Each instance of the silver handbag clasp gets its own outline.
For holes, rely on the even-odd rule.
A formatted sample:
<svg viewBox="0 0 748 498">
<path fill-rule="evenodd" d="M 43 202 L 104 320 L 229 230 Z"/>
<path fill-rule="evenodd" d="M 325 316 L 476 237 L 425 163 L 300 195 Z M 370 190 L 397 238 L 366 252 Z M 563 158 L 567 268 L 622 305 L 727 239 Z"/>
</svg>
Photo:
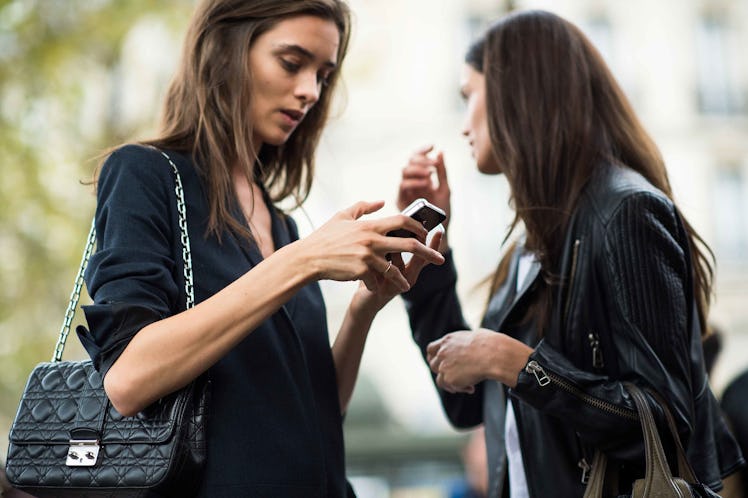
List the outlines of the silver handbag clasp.
<svg viewBox="0 0 748 498">
<path fill-rule="evenodd" d="M 87 467 L 94 466 L 97 460 L 100 448 L 99 441 L 98 439 L 92 439 L 82 440 L 71 439 L 69 449 L 67 455 L 66 465 L 69 467 Z"/>
</svg>

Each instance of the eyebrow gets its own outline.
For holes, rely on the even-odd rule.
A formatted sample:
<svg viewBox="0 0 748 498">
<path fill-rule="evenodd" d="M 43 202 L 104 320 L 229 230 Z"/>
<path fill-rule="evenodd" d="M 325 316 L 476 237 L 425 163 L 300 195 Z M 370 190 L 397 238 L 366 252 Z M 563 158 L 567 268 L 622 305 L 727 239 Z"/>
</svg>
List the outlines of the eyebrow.
<svg viewBox="0 0 748 498">
<path fill-rule="evenodd" d="M 276 48 L 277 52 L 291 52 L 310 60 L 316 60 L 316 57 L 314 53 L 299 45 L 295 44 L 281 44 Z M 327 68 L 334 69 L 337 67 L 337 63 L 330 61 L 326 61 L 322 64 Z"/>
</svg>

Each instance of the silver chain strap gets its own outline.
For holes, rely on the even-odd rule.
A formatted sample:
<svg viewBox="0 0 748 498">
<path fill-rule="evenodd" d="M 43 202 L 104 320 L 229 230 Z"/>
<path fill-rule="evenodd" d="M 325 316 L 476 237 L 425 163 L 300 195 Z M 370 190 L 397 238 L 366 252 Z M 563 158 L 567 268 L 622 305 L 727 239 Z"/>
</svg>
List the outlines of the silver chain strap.
<svg viewBox="0 0 748 498">
<path fill-rule="evenodd" d="M 70 329 L 71 323 L 74 317 L 76 308 L 80 298 L 80 292 L 83 285 L 83 276 L 91 254 L 96 236 L 95 227 L 95 218 L 91 225 L 83 255 L 75 281 L 74 286 L 65 315 L 58 340 L 55 347 L 52 359 L 53 362 L 61 361 L 64 348 Z"/>
<path fill-rule="evenodd" d="M 183 263 L 183 270 L 185 285 L 186 309 L 191 309 L 194 305 L 194 295 L 191 248 L 187 225 L 186 208 L 181 177 L 176 166 L 170 157 L 164 151 L 158 151 L 169 161 L 175 176 L 175 192 L 177 201 L 178 213 L 178 220 L 181 236 Z"/>
<path fill-rule="evenodd" d="M 177 201 L 179 226 L 181 235 L 182 253 L 184 263 L 183 268 L 185 284 L 186 309 L 194 307 L 194 293 L 191 250 L 190 241 L 187 227 L 186 208 L 181 177 L 175 164 L 165 152 L 158 150 L 167 159 L 171 166 L 175 177 L 175 190 Z M 96 238 L 95 223 L 95 218 L 91 225 L 83 255 L 75 281 L 73 291 L 71 295 L 57 342 L 54 351 L 52 362 L 57 362 L 61 361 L 65 345 L 80 297 L 80 292 L 84 282 L 83 277 L 91 255 Z"/>
</svg>

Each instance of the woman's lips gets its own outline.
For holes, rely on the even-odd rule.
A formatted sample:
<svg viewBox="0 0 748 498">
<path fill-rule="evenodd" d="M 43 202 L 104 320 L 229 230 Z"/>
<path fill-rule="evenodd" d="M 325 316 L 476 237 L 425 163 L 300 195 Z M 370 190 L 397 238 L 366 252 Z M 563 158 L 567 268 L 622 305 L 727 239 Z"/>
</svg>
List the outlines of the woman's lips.
<svg viewBox="0 0 748 498">
<path fill-rule="evenodd" d="M 283 109 L 279 111 L 284 117 L 286 123 L 290 125 L 295 126 L 301 121 L 304 116 L 303 112 L 291 109 Z"/>
</svg>

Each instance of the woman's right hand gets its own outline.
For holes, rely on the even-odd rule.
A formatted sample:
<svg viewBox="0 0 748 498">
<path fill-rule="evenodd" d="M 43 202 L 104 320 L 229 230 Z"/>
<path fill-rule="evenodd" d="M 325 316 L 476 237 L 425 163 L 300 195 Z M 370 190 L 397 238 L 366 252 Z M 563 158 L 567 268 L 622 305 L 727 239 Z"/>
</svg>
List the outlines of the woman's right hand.
<svg viewBox="0 0 748 498">
<path fill-rule="evenodd" d="M 487 379 L 497 380 L 511 388 L 516 387 L 518 376 L 527 363 L 534 349 L 505 334 L 482 328 L 474 331 L 469 330 L 452 332 L 430 343 L 427 347 L 427 361 L 436 378 L 437 385 L 451 393 L 472 393 L 476 384 Z"/>
<path fill-rule="evenodd" d="M 440 150 L 433 158 L 429 155 L 434 149 L 433 144 L 418 148 L 411 156 L 407 165 L 403 168 L 401 182 L 398 190 L 397 203 L 398 208 L 402 210 L 416 199 L 423 198 L 443 209 L 448 216 L 442 224 L 446 230 L 450 219 L 450 192 L 443 155 Z M 432 175 L 435 171 L 438 184 L 433 182 Z"/>
<path fill-rule="evenodd" d="M 374 213 L 383 207 L 384 201 L 376 202 L 359 202 L 335 215 L 321 227 L 299 242 L 304 252 L 304 260 L 310 265 L 315 279 L 328 279 L 340 281 L 362 280 L 369 290 L 377 290 L 383 281 L 390 283 L 403 291 L 408 291 L 411 286 L 398 267 L 386 259 L 386 254 L 408 252 L 429 263 L 440 264 L 445 260 L 440 253 L 424 244 L 427 232 L 421 224 L 411 218 L 401 214 L 375 220 L 359 220 L 364 215 Z M 387 237 L 386 233 L 397 229 L 405 229 L 415 234 L 416 238 Z"/>
</svg>

